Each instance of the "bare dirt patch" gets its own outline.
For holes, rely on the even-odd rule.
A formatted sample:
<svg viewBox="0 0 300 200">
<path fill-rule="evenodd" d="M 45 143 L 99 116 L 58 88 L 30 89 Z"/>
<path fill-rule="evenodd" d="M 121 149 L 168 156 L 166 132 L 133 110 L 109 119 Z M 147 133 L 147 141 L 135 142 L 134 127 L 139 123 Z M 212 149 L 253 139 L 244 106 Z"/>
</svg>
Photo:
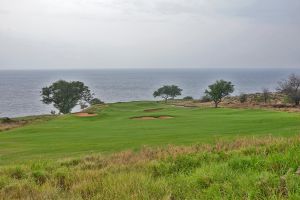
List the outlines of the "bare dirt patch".
<svg viewBox="0 0 300 200">
<path fill-rule="evenodd" d="M 147 109 L 143 111 L 145 112 L 154 112 L 159 111 L 164 109 L 162 108 L 157 108 L 153 109 Z"/>
<path fill-rule="evenodd" d="M 167 119 L 171 119 L 175 117 L 169 116 L 142 116 L 140 117 L 134 117 L 130 119 L 139 120 L 152 120 Z"/>
<path fill-rule="evenodd" d="M 74 113 L 73 115 L 81 117 L 90 117 L 97 116 L 97 114 L 89 113 L 80 112 L 78 113 Z"/>
</svg>

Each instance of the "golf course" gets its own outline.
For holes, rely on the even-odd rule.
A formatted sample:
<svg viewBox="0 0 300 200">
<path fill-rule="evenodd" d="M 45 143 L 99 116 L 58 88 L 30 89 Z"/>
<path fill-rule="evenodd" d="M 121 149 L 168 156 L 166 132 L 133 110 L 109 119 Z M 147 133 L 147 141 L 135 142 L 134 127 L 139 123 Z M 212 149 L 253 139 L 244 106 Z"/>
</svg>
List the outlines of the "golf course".
<svg viewBox="0 0 300 200">
<path fill-rule="evenodd" d="M 63 115 L 26 117 L 13 119 L 14 120 L 31 120 L 26 124 L 0 132 L 0 199 L 130 199 L 256 199 L 300 199 L 300 139 L 298 135 L 300 128 L 300 114 L 271 110 L 244 108 L 237 109 L 224 107 L 216 108 L 209 106 L 185 107 L 170 103 L 147 101 L 116 103 L 95 105 L 81 112 Z"/>
<path fill-rule="evenodd" d="M 177 107 L 173 105 L 153 102 L 131 102 L 127 103 L 116 103 L 94 108 L 92 116 L 79 116 L 72 114 L 62 116 L 58 116 L 50 120 L 30 124 L 23 127 L 10 130 L 0 133 L 0 158 L 1 163 L 18 162 L 22 162 L 29 159 L 60 158 L 83 155 L 93 153 L 112 153 L 127 150 L 139 150 L 142 146 L 155 147 L 170 145 L 185 145 L 205 143 L 211 143 L 221 139 L 232 139 L 239 136 L 265 136 L 269 135 L 278 136 L 291 136 L 299 133 L 300 129 L 300 114 L 283 112 L 250 109 L 210 108 L 205 107 L 194 108 Z"/>
</svg>

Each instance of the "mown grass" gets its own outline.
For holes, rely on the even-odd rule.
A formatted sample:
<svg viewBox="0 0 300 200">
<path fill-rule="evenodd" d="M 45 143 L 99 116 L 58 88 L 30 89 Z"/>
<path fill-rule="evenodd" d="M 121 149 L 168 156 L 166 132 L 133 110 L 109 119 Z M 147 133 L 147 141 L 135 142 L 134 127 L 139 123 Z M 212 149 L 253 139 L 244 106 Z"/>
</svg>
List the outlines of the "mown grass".
<svg viewBox="0 0 300 200">
<path fill-rule="evenodd" d="M 281 138 L 272 136 L 261 138 L 241 138 L 231 142 L 223 141 L 209 145 L 171 146 L 163 148 L 144 148 L 138 152 L 127 151 L 105 156 L 97 154 L 75 159 L 30 161 L 19 165 L 8 165 L 0 167 L 0 199 L 99 199 L 103 200 L 124 199 L 164 199 L 168 200 L 183 199 L 300 199 L 300 173 L 298 169 L 300 165 L 300 137 Z"/>
<path fill-rule="evenodd" d="M 278 136 L 291 136 L 299 133 L 300 127 L 300 115 L 296 113 L 290 113 L 271 111 L 248 109 L 238 109 L 222 108 L 218 109 L 210 108 L 180 108 L 162 103 L 150 102 L 131 102 L 127 103 L 117 103 L 92 109 L 91 112 L 99 114 L 94 117 L 79 117 L 70 115 L 60 116 L 48 121 L 43 121 L 0 133 L 0 164 L 22 163 L 27 160 L 42 159 L 53 159 L 77 156 L 96 153 L 112 153 L 129 149 L 137 151 L 145 145 L 153 147 L 164 146 L 169 144 L 180 145 L 186 145 L 202 143 L 211 143 L 220 139 L 231 139 L 242 136 L 263 136 L 271 134 Z M 175 118 L 160 120 L 134 120 L 133 117 L 142 116 L 172 116 Z M 159 109 L 152 112 L 144 112 L 150 109 Z"/>
</svg>

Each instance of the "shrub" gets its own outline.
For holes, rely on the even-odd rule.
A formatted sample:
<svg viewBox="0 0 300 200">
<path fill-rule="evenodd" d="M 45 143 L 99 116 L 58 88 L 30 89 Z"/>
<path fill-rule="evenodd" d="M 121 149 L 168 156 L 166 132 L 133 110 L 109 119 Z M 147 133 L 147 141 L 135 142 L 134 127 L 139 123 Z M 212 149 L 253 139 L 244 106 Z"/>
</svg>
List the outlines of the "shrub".
<svg viewBox="0 0 300 200">
<path fill-rule="evenodd" d="M 211 102 L 212 100 L 209 96 L 205 95 L 200 99 L 201 104 L 202 103 Z"/>
<path fill-rule="evenodd" d="M 52 115 L 56 115 L 56 111 L 55 110 L 51 110 L 50 113 Z"/>
<path fill-rule="evenodd" d="M 36 184 L 41 185 L 45 183 L 47 179 L 47 176 L 45 172 L 43 171 L 34 171 L 32 174 L 32 176 L 34 180 L 36 183 Z"/>
<path fill-rule="evenodd" d="M 193 97 L 191 96 L 187 96 L 182 99 L 184 100 L 193 100 Z"/>
<path fill-rule="evenodd" d="M 26 174 L 24 170 L 20 167 L 17 167 L 9 169 L 10 176 L 13 178 L 18 179 L 22 179 L 26 177 Z"/>
<path fill-rule="evenodd" d="M 247 95 L 242 93 L 241 95 L 240 93 L 239 100 L 241 103 L 245 103 L 247 100 Z"/>
<path fill-rule="evenodd" d="M 92 105 L 103 104 L 104 102 L 97 98 L 93 98 L 89 103 Z"/>
<path fill-rule="evenodd" d="M 3 118 L 2 119 L 1 117 L 0 122 L 5 123 L 10 123 L 15 121 L 10 118 L 6 117 Z"/>
</svg>

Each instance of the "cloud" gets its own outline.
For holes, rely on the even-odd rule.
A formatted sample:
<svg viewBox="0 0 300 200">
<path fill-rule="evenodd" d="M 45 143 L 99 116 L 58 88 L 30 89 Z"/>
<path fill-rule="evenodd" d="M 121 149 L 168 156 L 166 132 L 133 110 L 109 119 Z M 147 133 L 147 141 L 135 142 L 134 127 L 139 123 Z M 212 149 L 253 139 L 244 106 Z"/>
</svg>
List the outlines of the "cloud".
<svg viewBox="0 0 300 200">
<path fill-rule="evenodd" d="M 300 19 L 298 11 L 300 2 L 292 0 L 225 0 L 130 0 L 30 0 L 25 1 L 17 0 L 1 0 L 0 5 L 1 9 L 6 11 L 5 17 L 0 18 L 1 25 L 0 30 L 0 68 L 15 67 L 31 67 L 35 68 L 44 67 L 66 67 L 70 68 L 99 67 L 178 67 L 182 66 L 201 67 L 216 67 L 229 66 L 233 67 L 266 66 L 298 66 L 300 62 L 298 54 L 300 47 L 300 27 L 296 24 Z"/>
</svg>

